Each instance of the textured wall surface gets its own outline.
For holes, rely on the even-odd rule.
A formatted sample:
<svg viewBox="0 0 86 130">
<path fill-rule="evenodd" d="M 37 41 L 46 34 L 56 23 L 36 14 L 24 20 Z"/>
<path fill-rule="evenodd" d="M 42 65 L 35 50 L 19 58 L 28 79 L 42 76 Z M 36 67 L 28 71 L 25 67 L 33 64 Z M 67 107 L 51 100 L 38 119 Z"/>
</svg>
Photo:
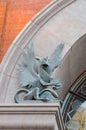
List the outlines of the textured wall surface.
<svg viewBox="0 0 86 130">
<path fill-rule="evenodd" d="M 53 0 L 0 0 L 0 63 L 7 50 L 11 44 L 12 42 L 18 34 L 22 29 L 36 14 L 43 8 Z"/>
</svg>

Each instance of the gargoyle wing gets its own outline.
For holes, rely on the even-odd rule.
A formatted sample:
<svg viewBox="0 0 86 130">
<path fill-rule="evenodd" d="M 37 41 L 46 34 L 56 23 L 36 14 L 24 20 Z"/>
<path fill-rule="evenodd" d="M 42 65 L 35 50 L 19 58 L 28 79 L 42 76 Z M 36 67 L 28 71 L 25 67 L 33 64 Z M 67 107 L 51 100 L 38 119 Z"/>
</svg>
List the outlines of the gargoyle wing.
<svg viewBox="0 0 86 130">
<path fill-rule="evenodd" d="M 19 69 L 20 71 L 20 85 L 22 86 L 26 86 L 32 82 L 37 81 L 35 80 L 39 77 L 38 76 L 35 70 L 34 66 L 36 61 L 34 51 L 34 46 L 32 43 L 27 50 L 27 54 L 24 50 L 23 52 L 23 56 L 24 58 L 23 63 L 20 67 Z"/>
<path fill-rule="evenodd" d="M 64 45 L 65 44 L 59 44 L 55 50 L 52 54 L 49 60 L 51 72 L 53 72 L 55 68 L 56 68 L 60 65 L 62 58 L 62 52 Z"/>
</svg>

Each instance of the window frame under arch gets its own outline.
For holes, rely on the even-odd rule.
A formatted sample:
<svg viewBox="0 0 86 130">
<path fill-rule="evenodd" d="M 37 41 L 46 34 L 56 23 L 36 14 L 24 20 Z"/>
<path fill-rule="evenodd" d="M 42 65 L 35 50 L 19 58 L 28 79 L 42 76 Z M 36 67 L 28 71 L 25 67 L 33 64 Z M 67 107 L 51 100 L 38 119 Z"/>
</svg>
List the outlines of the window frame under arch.
<svg viewBox="0 0 86 130">
<path fill-rule="evenodd" d="M 65 125 L 67 123 L 68 119 L 68 113 L 70 112 L 70 108 L 72 111 L 71 105 L 74 101 L 76 98 L 76 100 L 80 100 L 80 102 L 84 103 L 82 102 L 86 101 L 86 94 L 84 95 L 81 91 L 83 85 L 85 84 L 86 86 L 86 71 L 82 73 L 73 84 L 70 88 L 68 93 L 63 103 L 61 111 L 62 111 L 63 118 Z M 77 106 L 78 108 L 78 105 Z"/>
</svg>

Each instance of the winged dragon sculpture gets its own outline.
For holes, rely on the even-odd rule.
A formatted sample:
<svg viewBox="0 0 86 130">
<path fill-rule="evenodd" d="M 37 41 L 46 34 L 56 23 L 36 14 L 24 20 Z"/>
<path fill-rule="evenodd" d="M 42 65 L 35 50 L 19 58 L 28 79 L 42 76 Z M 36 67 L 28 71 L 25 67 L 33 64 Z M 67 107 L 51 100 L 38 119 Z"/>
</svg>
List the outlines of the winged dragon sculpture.
<svg viewBox="0 0 86 130">
<path fill-rule="evenodd" d="M 65 44 L 59 44 L 53 53 L 50 58 L 39 58 L 35 56 L 34 49 L 34 44 L 30 44 L 29 48 L 27 48 L 27 52 L 23 51 L 24 60 L 23 61 L 22 66 L 21 64 L 19 68 L 20 76 L 20 85 L 23 87 L 17 91 L 14 98 L 16 103 L 29 102 L 35 101 L 52 102 L 58 99 L 58 95 L 56 91 L 56 89 L 61 88 L 62 86 L 59 80 L 51 76 L 54 70 L 58 67 L 61 62 L 62 56 L 61 56 L 64 45 Z M 20 100 L 21 96 L 20 97 L 21 93 L 24 93 L 22 100 Z"/>
</svg>

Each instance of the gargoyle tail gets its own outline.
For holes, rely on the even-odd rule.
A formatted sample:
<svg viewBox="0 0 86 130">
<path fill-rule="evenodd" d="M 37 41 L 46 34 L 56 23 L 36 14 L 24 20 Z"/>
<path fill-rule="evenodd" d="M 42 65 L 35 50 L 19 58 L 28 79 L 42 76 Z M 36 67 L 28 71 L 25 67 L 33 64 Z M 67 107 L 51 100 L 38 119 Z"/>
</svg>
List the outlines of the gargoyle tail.
<svg viewBox="0 0 86 130">
<path fill-rule="evenodd" d="M 56 98 L 58 98 L 58 94 L 54 91 L 56 90 L 52 90 L 47 88 L 47 89 L 42 90 L 39 95 L 40 97 L 43 93 L 47 92 L 49 92 Z"/>
</svg>

